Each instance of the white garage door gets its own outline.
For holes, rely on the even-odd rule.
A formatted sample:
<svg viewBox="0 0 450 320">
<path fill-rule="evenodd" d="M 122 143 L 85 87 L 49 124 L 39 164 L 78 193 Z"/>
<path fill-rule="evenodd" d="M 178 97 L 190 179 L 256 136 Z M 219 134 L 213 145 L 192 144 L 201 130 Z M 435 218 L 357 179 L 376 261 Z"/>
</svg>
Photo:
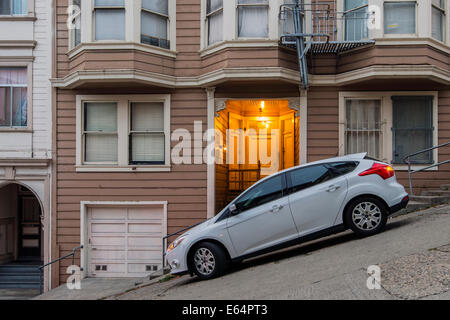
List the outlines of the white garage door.
<svg viewBox="0 0 450 320">
<path fill-rule="evenodd" d="M 88 208 L 88 275 L 92 277 L 143 277 L 162 266 L 162 243 L 164 220 L 164 208 L 161 204 L 156 206 L 136 207 L 94 207 Z"/>
</svg>

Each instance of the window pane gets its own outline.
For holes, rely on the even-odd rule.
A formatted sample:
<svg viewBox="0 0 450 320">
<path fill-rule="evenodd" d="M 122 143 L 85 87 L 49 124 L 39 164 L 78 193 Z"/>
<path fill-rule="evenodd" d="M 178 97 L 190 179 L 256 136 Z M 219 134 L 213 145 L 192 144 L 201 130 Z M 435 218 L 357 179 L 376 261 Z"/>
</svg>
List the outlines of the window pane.
<svg viewBox="0 0 450 320">
<path fill-rule="evenodd" d="M 118 158 L 118 139 L 116 134 L 100 135 L 102 134 L 85 134 L 85 162 L 116 162 Z"/>
<path fill-rule="evenodd" d="M 367 152 L 370 157 L 376 158 L 380 158 L 381 142 L 381 104 L 379 100 L 346 100 L 346 148 L 345 153 L 348 154 Z"/>
<path fill-rule="evenodd" d="M 208 17 L 208 44 L 211 45 L 218 42 L 223 40 L 223 11 Z"/>
<path fill-rule="evenodd" d="M 119 9 L 96 9 L 95 12 L 95 40 L 125 40 L 125 10 Z"/>
<path fill-rule="evenodd" d="M 331 170 L 335 176 L 344 175 L 351 172 L 355 169 L 358 164 L 357 162 L 337 162 L 339 163 L 335 163 L 329 164 Z"/>
<path fill-rule="evenodd" d="M 160 39 L 167 39 L 167 18 L 154 14 L 142 10 L 141 17 L 141 33 L 144 35 Z"/>
<path fill-rule="evenodd" d="M 11 88 L 9 87 L 0 87 L 0 126 L 4 127 L 4 126 L 8 127 L 11 126 Z"/>
<path fill-rule="evenodd" d="M 17 127 L 27 127 L 27 88 L 13 88 L 13 93 L 12 116 L 12 126 Z"/>
<path fill-rule="evenodd" d="M 132 131 L 157 131 L 164 132 L 164 103 L 133 103 L 131 113 L 131 125 Z"/>
<path fill-rule="evenodd" d="M 165 160 L 165 138 L 164 134 L 131 134 L 131 162 L 155 162 L 163 164 Z"/>
<path fill-rule="evenodd" d="M 432 0 L 432 4 L 442 9 L 445 9 L 445 0 Z"/>
<path fill-rule="evenodd" d="M 149 10 L 167 15 L 168 15 L 168 0 L 142 0 L 142 8 L 148 9 Z"/>
<path fill-rule="evenodd" d="M 368 31 L 367 20 L 368 16 L 367 7 L 344 14 L 345 16 L 345 40 L 350 41 L 356 41 L 368 38 Z"/>
<path fill-rule="evenodd" d="M 10 15 L 11 13 L 11 8 L 10 4 L 11 4 L 9 0 L 5 1 L 6 0 L 2 0 L 1 2 L 0 0 L 0 14 L 3 15 Z"/>
<path fill-rule="evenodd" d="M 116 103 L 85 103 L 85 131 L 113 132 L 117 132 L 117 107 Z"/>
<path fill-rule="evenodd" d="M 294 192 L 299 191 L 304 189 L 326 181 L 332 178 L 331 174 L 327 168 L 321 165 L 303 168 L 288 172 L 290 176 L 292 185 L 291 188 Z"/>
<path fill-rule="evenodd" d="M 416 15 L 415 10 L 416 6 L 416 2 L 384 2 L 384 29 L 386 34 L 414 34 L 416 31 Z"/>
<path fill-rule="evenodd" d="M 19 84 L 26 85 L 27 83 L 27 68 L 0 68 L 0 86 L 3 85 L 7 85 L 12 84 L 16 85 Z"/>
<path fill-rule="evenodd" d="M 115 6 L 123 7 L 124 5 L 124 0 L 95 0 L 95 6 L 97 7 L 102 6 L 106 6 L 110 7 Z"/>
<path fill-rule="evenodd" d="M 403 163 L 404 156 L 432 147 L 433 124 L 432 105 L 432 97 L 393 97 L 393 122 L 394 144 L 393 148 L 394 152 L 394 163 Z M 424 163 L 429 163 L 433 162 L 433 156 L 432 151 L 413 157 L 411 162 Z"/>
<path fill-rule="evenodd" d="M 242 211 L 273 201 L 282 197 L 283 183 L 282 184 L 283 175 L 279 175 L 262 183 L 250 190 L 241 197 L 235 204 L 238 209 Z"/>
<path fill-rule="evenodd" d="M 207 5 L 207 13 L 210 13 L 218 9 L 223 7 L 223 0 L 208 0 Z"/>
<path fill-rule="evenodd" d="M 241 5 L 238 9 L 239 18 L 238 33 L 238 37 L 268 37 L 268 6 L 252 6 L 246 7 Z M 242 0 L 240 0 L 240 3 L 243 3 Z"/>
<path fill-rule="evenodd" d="M 13 14 L 16 15 L 24 15 L 28 14 L 28 8 L 27 10 L 28 4 L 28 0 L 13 0 Z"/>
<path fill-rule="evenodd" d="M 345 0 L 345 6 L 344 4 L 345 10 L 345 11 L 360 7 L 368 4 L 368 0 Z"/>
<path fill-rule="evenodd" d="M 438 40 L 443 41 L 443 26 L 444 18 L 443 14 L 440 10 L 433 7 L 432 10 L 432 37 Z"/>
<path fill-rule="evenodd" d="M 268 4 L 269 0 L 238 0 L 238 3 L 241 4 Z"/>
</svg>

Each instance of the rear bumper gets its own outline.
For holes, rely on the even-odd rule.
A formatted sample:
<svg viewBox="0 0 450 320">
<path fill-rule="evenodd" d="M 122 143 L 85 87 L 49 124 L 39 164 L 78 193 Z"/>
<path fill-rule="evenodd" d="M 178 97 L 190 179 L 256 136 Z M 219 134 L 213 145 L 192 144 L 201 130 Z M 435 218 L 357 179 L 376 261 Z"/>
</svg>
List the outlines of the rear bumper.
<svg viewBox="0 0 450 320">
<path fill-rule="evenodd" d="M 392 214 L 401 210 L 402 209 L 406 208 L 406 207 L 409 202 L 409 197 L 408 195 L 404 197 L 401 202 L 391 207 L 390 208 L 390 214 Z"/>
</svg>

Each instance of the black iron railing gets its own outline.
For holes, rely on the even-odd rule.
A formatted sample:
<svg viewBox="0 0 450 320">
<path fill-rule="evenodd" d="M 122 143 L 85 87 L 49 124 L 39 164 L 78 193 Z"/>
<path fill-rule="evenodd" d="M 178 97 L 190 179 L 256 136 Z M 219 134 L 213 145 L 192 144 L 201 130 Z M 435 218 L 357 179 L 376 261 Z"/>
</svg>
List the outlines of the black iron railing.
<svg viewBox="0 0 450 320">
<path fill-rule="evenodd" d="M 412 170 L 411 167 L 412 161 L 411 163 L 411 158 L 415 156 L 441 148 L 450 145 L 450 142 L 448 142 L 443 144 L 426 149 L 417 152 L 412 154 L 407 155 L 403 160 L 408 166 L 409 183 L 410 195 L 413 195 L 412 177 L 412 173 L 413 174 L 427 170 L 436 167 L 440 166 L 447 163 L 450 163 L 450 159 L 445 160 L 416 170 Z"/>
<path fill-rule="evenodd" d="M 60 261 L 70 257 L 72 257 L 72 265 L 76 264 L 75 263 L 75 256 L 76 252 L 83 248 L 83 245 L 81 245 L 73 249 L 71 253 L 54 260 L 43 265 L 38 268 L 39 269 L 40 277 L 40 292 L 42 295 L 43 291 L 43 272 L 45 268 L 46 267 Z M 72 275 L 74 272 L 76 271 L 72 271 Z M 80 268 L 81 271 L 84 269 Z"/>
</svg>

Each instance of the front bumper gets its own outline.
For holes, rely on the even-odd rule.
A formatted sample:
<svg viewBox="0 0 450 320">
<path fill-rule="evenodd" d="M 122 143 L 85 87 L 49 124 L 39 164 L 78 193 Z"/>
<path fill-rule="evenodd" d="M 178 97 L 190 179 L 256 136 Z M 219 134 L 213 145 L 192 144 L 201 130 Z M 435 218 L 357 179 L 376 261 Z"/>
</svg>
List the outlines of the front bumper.
<svg viewBox="0 0 450 320">
<path fill-rule="evenodd" d="M 390 214 L 394 214 L 394 213 L 399 211 L 407 207 L 407 205 L 409 202 L 409 197 L 407 194 L 401 201 L 401 202 L 391 207 L 390 208 Z"/>
<path fill-rule="evenodd" d="M 188 268 L 187 267 L 183 247 L 185 246 L 181 246 L 174 249 L 168 253 L 166 255 L 166 259 L 170 268 L 170 273 L 174 275 L 178 275 L 183 274 L 188 272 Z"/>
</svg>

